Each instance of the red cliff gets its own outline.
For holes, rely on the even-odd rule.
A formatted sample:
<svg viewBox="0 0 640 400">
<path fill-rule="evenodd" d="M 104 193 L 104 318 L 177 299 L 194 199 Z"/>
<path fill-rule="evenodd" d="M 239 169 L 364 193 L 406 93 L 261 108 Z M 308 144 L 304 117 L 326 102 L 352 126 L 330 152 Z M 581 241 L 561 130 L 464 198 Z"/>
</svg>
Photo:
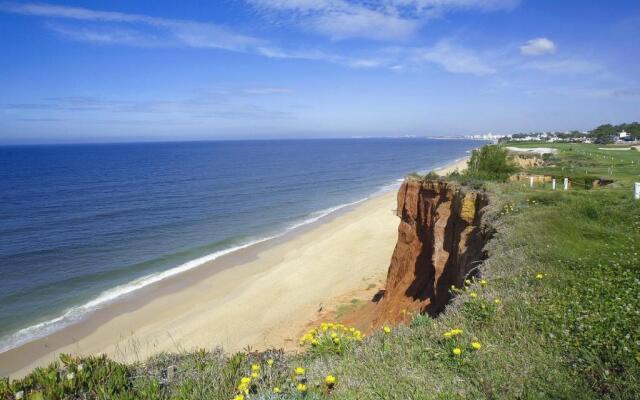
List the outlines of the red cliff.
<svg viewBox="0 0 640 400">
<path fill-rule="evenodd" d="M 402 185 L 398 193 L 397 214 L 401 219 L 398 231 L 398 239 L 389 267 L 384 295 L 380 301 L 374 308 L 369 320 L 376 326 L 388 321 L 392 322 L 403 320 L 408 313 L 417 312 L 435 315 L 442 311 L 451 298 L 450 289 L 452 285 L 461 286 L 467 274 L 481 261 L 486 257 L 483 248 L 490 235 L 481 230 L 480 225 L 483 209 L 488 203 L 487 196 L 482 192 L 466 190 L 455 184 L 439 181 L 424 181 L 408 179 Z"/>
</svg>

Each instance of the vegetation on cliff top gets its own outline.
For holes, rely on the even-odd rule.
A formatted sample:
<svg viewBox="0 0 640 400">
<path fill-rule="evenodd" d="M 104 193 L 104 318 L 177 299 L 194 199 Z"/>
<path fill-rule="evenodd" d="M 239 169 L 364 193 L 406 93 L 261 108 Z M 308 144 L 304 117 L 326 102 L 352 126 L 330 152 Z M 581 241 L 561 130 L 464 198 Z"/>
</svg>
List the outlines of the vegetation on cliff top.
<svg viewBox="0 0 640 400">
<path fill-rule="evenodd" d="M 511 162 L 507 156 L 507 151 L 499 145 L 487 145 L 473 151 L 468 163 L 468 167 L 464 174 L 469 178 L 479 180 L 504 181 L 512 174 L 517 171 L 517 167 Z"/>
<path fill-rule="evenodd" d="M 579 175 L 605 176 L 616 182 L 607 186 L 588 190 L 578 185 L 568 191 L 552 190 L 548 184 L 532 188 L 520 182 L 483 182 L 493 200 L 484 216 L 498 231 L 488 247 L 490 258 L 483 264 L 481 277 L 453 290 L 458 296 L 437 319 L 416 315 L 409 326 L 388 327 L 367 335 L 339 324 L 323 325 L 303 336 L 303 350 L 294 355 L 277 351 L 226 354 L 220 350 L 158 355 L 142 363 L 120 364 L 103 357 L 71 358 L 36 371 L 22 380 L 0 381 L 0 398 L 49 399 L 322 399 L 514 399 L 633 399 L 640 393 L 640 266 L 637 261 L 640 250 L 640 204 L 632 198 L 632 183 L 640 173 L 640 153 L 610 154 L 592 145 L 555 145 L 560 153 L 544 167 L 525 171 L 575 178 Z"/>
</svg>

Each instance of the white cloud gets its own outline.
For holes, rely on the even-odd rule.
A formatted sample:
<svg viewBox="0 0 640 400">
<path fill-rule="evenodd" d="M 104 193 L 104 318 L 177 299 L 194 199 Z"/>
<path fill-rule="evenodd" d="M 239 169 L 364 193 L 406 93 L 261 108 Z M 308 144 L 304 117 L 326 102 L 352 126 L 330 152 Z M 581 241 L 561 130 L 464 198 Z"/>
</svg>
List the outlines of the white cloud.
<svg viewBox="0 0 640 400">
<path fill-rule="evenodd" d="M 422 49 L 416 51 L 416 55 L 419 60 L 424 60 L 438 64 L 446 70 L 453 73 L 466 73 L 480 76 L 484 75 L 488 75 L 496 73 L 496 69 L 488 65 L 483 60 L 471 50 L 455 45 L 448 40 L 441 40 L 434 46 L 430 48 Z"/>
<path fill-rule="evenodd" d="M 520 47 L 520 51 L 523 55 L 532 56 L 536 56 L 555 53 L 557 49 L 554 42 L 547 38 L 536 38 L 528 41 Z"/>
<path fill-rule="evenodd" d="M 150 42 L 171 45 L 176 43 L 192 47 L 203 48 L 217 48 L 236 51 L 243 51 L 263 42 L 259 39 L 236 33 L 218 25 L 191 21 L 161 18 L 144 15 L 105 11 L 99 11 L 83 8 L 31 3 L 23 4 L 0 4 L 0 11 L 25 15 L 85 21 L 143 25 L 159 30 L 164 35 L 160 36 L 141 31 L 125 30 L 119 28 L 109 31 L 93 27 L 58 27 L 53 29 L 64 35 L 77 40 L 105 43 L 113 43 L 117 42 L 138 45 L 145 45 Z"/>
<path fill-rule="evenodd" d="M 164 46 L 183 46 L 199 48 L 211 48 L 255 54 L 270 58 L 328 62 L 352 68 L 384 68 L 394 71 L 420 68 L 426 63 L 435 63 L 450 72 L 486 75 L 496 73 L 495 69 L 484 62 L 474 51 L 456 45 L 445 39 L 428 48 L 399 47 L 390 52 L 388 48 L 371 49 L 357 54 L 345 54 L 313 49 L 297 50 L 277 47 L 264 40 L 236 33 L 224 27 L 208 23 L 161 18 L 145 15 L 93 10 L 84 8 L 39 4 L 0 4 L 0 11 L 40 17 L 50 19 L 45 27 L 70 40 L 109 45 L 121 44 L 133 46 L 155 47 Z M 442 7 L 493 7 L 506 2 L 497 0 L 385 0 L 386 8 L 375 8 L 372 2 L 357 2 L 349 4 L 342 0 L 251 0 L 256 3 L 278 9 L 293 10 L 298 14 L 310 16 L 316 24 L 312 28 L 336 38 L 341 37 L 366 36 L 378 39 L 389 36 L 398 37 L 408 35 L 416 28 L 400 16 L 404 7 L 412 7 L 416 9 Z M 245 94 L 264 94 L 265 88 Z"/>
<path fill-rule="evenodd" d="M 378 40 L 403 40 L 415 34 L 428 19 L 449 11 L 462 10 L 471 10 L 492 11 L 511 8 L 518 4 L 519 0 L 357 0 L 353 1 L 337 0 L 245 0 L 257 8 L 267 13 L 271 12 L 285 20 L 289 19 L 301 27 L 334 39 L 359 38 Z"/>
</svg>

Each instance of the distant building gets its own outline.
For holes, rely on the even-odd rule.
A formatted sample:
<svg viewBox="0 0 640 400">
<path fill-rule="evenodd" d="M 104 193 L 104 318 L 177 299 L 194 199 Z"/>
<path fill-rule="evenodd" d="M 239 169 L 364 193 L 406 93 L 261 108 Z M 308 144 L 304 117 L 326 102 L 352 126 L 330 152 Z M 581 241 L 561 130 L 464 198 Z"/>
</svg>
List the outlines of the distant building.
<svg viewBox="0 0 640 400">
<path fill-rule="evenodd" d="M 624 130 L 618 134 L 619 139 L 623 139 L 623 140 L 629 137 L 629 134 L 625 131 Z"/>
</svg>

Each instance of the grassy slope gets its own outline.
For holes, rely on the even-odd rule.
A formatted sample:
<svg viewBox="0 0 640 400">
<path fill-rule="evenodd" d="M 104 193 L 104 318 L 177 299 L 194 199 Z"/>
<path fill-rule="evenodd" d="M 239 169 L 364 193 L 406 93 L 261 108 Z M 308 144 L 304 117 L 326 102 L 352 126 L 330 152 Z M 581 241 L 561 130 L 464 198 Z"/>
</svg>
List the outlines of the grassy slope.
<svg viewBox="0 0 640 400">
<path fill-rule="evenodd" d="M 236 387 L 241 378 L 249 374 L 252 362 L 260 364 L 260 378 L 252 380 L 252 393 L 245 398 L 258 399 L 304 397 L 295 387 L 302 377 L 294 378 L 293 367 L 305 366 L 306 398 L 385 399 L 421 399 L 496 398 L 557 399 L 634 398 L 640 391 L 640 248 L 640 204 L 632 199 L 632 183 L 640 173 L 640 152 L 606 152 L 589 145 L 553 145 L 561 150 L 553 166 L 539 172 L 579 179 L 589 176 L 609 176 L 612 155 L 616 159 L 611 177 L 617 182 L 607 187 L 587 191 L 578 187 L 566 192 L 515 184 L 489 184 L 493 202 L 486 219 L 499 232 L 490 244 L 490 257 L 481 273 L 488 283 L 473 282 L 437 320 L 416 315 L 411 327 L 394 327 L 389 335 L 379 331 L 359 343 L 342 336 L 339 354 L 333 344 L 325 343 L 301 354 L 265 353 L 243 353 L 228 357 L 219 351 L 182 354 L 164 354 L 138 365 L 122 365 L 102 360 L 66 360 L 69 366 L 43 369 L 3 390 L 0 382 L 0 394 L 9 399 L 22 388 L 27 395 L 34 388 L 46 398 L 72 397 L 84 392 L 99 398 L 193 398 L 232 399 L 237 393 Z M 338 378 L 332 391 L 322 381 L 328 373 Z M 447 339 L 442 335 L 453 328 L 463 329 L 463 334 Z M 470 347 L 472 340 L 483 344 L 478 351 Z M 282 394 L 270 393 L 274 385 L 282 389 Z M 461 356 L 452 354 L 455 347 L 461 348 Z M 267 359 L 274 359 L 272 367 L 266 364 Z M 77 363 L 83 363 L 82 371 L 77 370 Z M 66 379 L 71 370 L 74 379 Z"/>
</svg>

